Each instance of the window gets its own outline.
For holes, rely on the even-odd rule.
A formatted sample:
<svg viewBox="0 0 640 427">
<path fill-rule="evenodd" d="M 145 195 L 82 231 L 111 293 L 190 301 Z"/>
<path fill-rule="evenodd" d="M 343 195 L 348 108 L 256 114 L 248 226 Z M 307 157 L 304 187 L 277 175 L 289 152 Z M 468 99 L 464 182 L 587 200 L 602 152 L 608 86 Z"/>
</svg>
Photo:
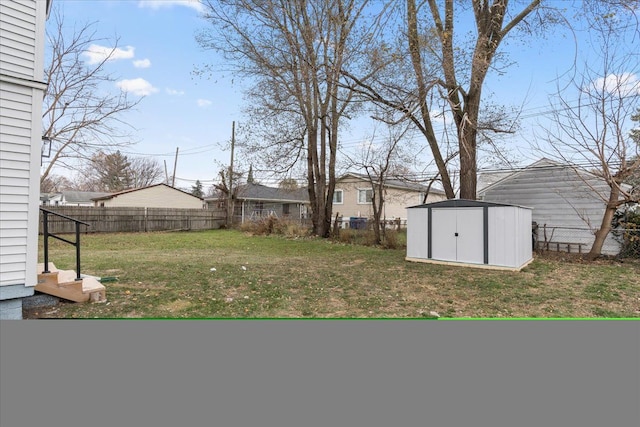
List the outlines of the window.
<svg viewBox="0 0 640 427">
<path fill-rule="evenodd" d="M 371 189 L 358 189 L 358 204 L 370 204 L 372 203 L 373 195 L 373 190 Z"/>
<path fill-rule="evenodd" d="M 290 205 L 288 204 L 283 204 L 282 207 L 283 215 L 289 215 L 290 213 Z"/>
<path fill-rule="evenodd" d="M 336 204 L 343 204 L 343 190 L 335 190 L 333 196 L 333 203 Z"/>
</svg>

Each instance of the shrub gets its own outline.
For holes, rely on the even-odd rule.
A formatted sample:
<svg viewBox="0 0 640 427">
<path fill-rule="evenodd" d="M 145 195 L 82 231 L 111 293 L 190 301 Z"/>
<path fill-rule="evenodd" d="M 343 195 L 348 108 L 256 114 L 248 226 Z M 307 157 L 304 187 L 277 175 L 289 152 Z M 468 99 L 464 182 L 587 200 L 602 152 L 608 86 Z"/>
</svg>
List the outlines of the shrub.
<svg viewBox="0 0 640 427">
<path fill-rule="evenodd" d="M 640 258 L 640 211 L 629 211 L 617 214 L 614 218 L 613 225 L 614 229 L 613 234 L 616 239 L 617 240 L 622 243 L 622 249 L 619 255 L 621 257 Z"/>
<path fill-rule="evenodd" d="M 240 229 L 245 232 L 256 235 L 280 235 L 288 237 L 305 237 L 309 235 L 310 231 L 307 227 L 296 221 L 280 219 L 274 216 L 268 216 L 257 220 L 244 222 L 246 223 L 241 224 Z"/>
</svg>

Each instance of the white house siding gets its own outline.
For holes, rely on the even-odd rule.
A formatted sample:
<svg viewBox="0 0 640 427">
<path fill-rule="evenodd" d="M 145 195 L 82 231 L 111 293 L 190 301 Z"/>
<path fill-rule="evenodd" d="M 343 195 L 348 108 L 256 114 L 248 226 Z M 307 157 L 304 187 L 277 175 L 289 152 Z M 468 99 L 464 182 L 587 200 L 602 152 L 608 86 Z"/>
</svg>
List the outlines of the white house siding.
<svg viewBox="0 0 640 427">
<path fill-rule="evenodd" d="M 47 1 L 9 1 L 1 0 L 0 5 L 0 318 L 21 318 L 21 298 L 32 294 L 37 281 L 38 231 L 39 175 L 42 124 L 41 119 L 43 92 L 46 86 L 42 83 L 44 56 L 44 26 Z"/>
<path fill-rule="evenodd" d="M 121 193 L 108 199 L 95 201 L 97 206 L 102 206 L 103 202 L 105 207 L 136 207 L 159 208 L 201 209 L 202 209 L 204 204 L 203 200 L 189 194 L 163 184 L 148 187 L 132 191 Z"/>
<path fill-rule="evenodd" d="M 605 207 L 602 197 L 608 198 L 609 187 L 604 181 L 582 171 L 579 176 L 574 169 L 550 161 L 542 160 L 480 191 L 478 195 L 482 200 L 493 202 L 526 206 L 533 208 L 532 219 L 540 225 L 539 237 L 542 241 L 542 228 L 545 223 L 549 227 L 564 227 L 555 231 L 552 240 L 560 242 L 583 243 L 588 251 L 594 239 L 594 232 L 600 225 Z M 603 248 L 603 253 L 613 255 L 620 251 L 620 244 L 610 235 L 607 239 Z M 547 237 L 551 237 L 550 230 Z"/>
</svg>

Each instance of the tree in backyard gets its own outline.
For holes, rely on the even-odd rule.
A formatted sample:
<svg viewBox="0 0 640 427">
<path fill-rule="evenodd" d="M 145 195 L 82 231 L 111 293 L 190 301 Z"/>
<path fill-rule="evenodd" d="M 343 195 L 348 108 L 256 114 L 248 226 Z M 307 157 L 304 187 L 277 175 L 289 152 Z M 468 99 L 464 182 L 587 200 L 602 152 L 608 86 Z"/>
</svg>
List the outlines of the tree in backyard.
<svg viewBox="0 0 640 427">
<path fill-rule="evenodd" d="M 224 168 L 219 171 L 220 182 L 214 184 L 212 192 L 216 195 L 219 201 L 218 205 L 225 208 L 226 214 L 226 226 L 229 227 L 233 225 L 233 218 L 235 211 L 235 201 L 237 200 L 239 191 L 241 187 L 240 182 L 243 174 L 238 172 L 231 172 L 230 168 Z M 231 180 L 229 179 L 230 173 L 234 173 Z"/>
<path fill-rule="evenodd" d="M 201 47 L 222 52 L 231 65 L 236 76 L 252 78 L 252 86 L 248 93 L 252 123 L 262 125 L 263 133 L 270 135 L 255 146 L 266 160 L 265 145 L 279 153 L 270 157 L 272 164 L 285 165 L 290 168 L 302 161 L 305 165 L 314 234 L 327 237 L 331 227 L 332 198 L 335 185 L 335 170 L 340 128 L 349 110 L 355 106 L 351 102 L 353 91 L 340 87 L 341 71 L 344 64 L 363 54 L 374 30 L 364 30 L 360 25 L 368 0 L 332 0 L 310 1 L 266 0 L 211 0 L 203 2 L 206 10 L 205 17 L 213 26 L 198 37 Z"/>
<path fill-rule="evenodd" d="M 145 187 L 160 182 L 162 177 L 162 169 L 157 161 L 151 158 L 130 158 L 119 151 L 112 153 L 107 153 L 100 151 L 93 155 L 91 159 L 82 169 L 79 180 L 81 187 L 87 191 L 95 191 L 116 192 L 134 188 L 138 188 Z"/>
<path fill-rule="evenodd" d="M 74 186 L 72 182 L 66 177 L 60 175 L 52 174 L 45 179 L 41 181 L 40 186 L 40 192 L 44 193 L 48 193 L 59 192 L 67 190 L 73 190 Z"/>
<path fill-rule="evenodd" d="M 293 178 L 285 178 L 278 183 L 278 187 L 285 190 L 290 191 L 296 190 L 300 187 L 298 187 L 298 182 Z"/>
<path fill-rule="evenodd" d="M 565 87 L 558 91 L 557 104 L 553 106 L 553 127 L 549 128 L 544 136 L 550 147 L 551 152 L 558 158 L 566 162 L 579 164 L 608 184 L 606 193 L 592 188 L 605 205 L 604 215 L 595 231 L 595 239 L 586 259 L 593 259 L 599 256 L 617 210 L 624 204 L 638 202 L 639 198 L 626 182 L 640 171 L 639 146 L 634 140 L 628 124 L 640 102 L 640 52 L 628 48 L 630 40 L 637 42 L 640 38 L 634 9 L 624 9 L 614 13 L 609 10 L 590 10 L 591 57 L 587 58 L 578 75 Z"/>
<path fill-rule="evenodd" d="M 255 181 L 253 173 L 253 167 L 254 166 L 250 165 L 247 177 L 247 182 L 250 183 L 254 183 Z"/>
<path fill-rule="evenodd" d="M 369 71 L 363 76 L 345 69 L 344 73 L 358 85 L 360 94 L 379 105 L 397 111 L 400 116 L 413 123 L 426 140 L 431 150 L 443 188 L 448 198 L 456 197 L 453 182 L 448 167 L 449 160 L 458 159 L 460 173 L 460 198 L 476 199 L 478 138 L 493 132 L 514 132 L 500 108 L 490 108 L 482 91 L 484 82 L 490 70 L 498 67 L 504 60 L 500 47 L 510 33 L 520 31 L 529 35 L 536 30 L 541 30 L 557 19 L 537 0 L 511 3 L 507 0 L 482 0 L 469 2 L 452 0 L 430 0 L 419 2 L 407 0 L 403 7 L 398 2 L 397 7 L 404 16 L 397 38 L 384 40 L 377 49 L 371 50 Z M 450 145 L 446 139 L 448 135 L 438 136 L 434 127 L 435 117 L 451 118 L 455 143 Z M 467 22 L 473 22 L 474 28 L 467 26 Z"/>
<path fill-rule="evenodd" d="M 48 45 L 45 78 L 48 85 L 45 93 L 43 105 L 43 133 L 51 142 L 51 156 L 43 166 L 41 180 L 45 181 L 55 166 L 74 169 L 73 160 L 81 159 L 88 160 L 97 151 L 107 146 L 112 147 L 127 145 L 130 141 L 122 115 L 136 106 L 141 99 L 129 99 L 124 91 L 112 92 L 110 86 L 114 85 L 116 78 L 107 72 L 106 64 L 120 52 L 115 42 L 113 48 L 103 48 L 99 44 L 102 40 L 97 38 L 93 23 L 70 28 L 66 25 L 59 9 L 54 9 L 51 25 L 47 30 Z"/>
<path fill-rule="evenodd" d="M 203 187 L 202 183 L 198 180 L 196 180 L 195 184 L 191 189 L 191 194 L 195 196 L 200 198 L 204 197 Z"/>
<path fill-rule="evenodd" d="M 373 214 L 373 227 L 375 244 L 380 244 L 386 239 L 386 228 L 383 222 L 384 205 L 386 200 L 386 184 L 389 179 L 394 178 L 394 171 L 401 169 L 402 165 L 409 164 L 411 156 L 406 148 L 402 146 L 404 137 L 408 129 L 406 123 L 405 126 L 391 125 L 385 126 L 388 134 L 380 143 L 367 142 L 362 145 L 362 149 L 355 156 L 348 156 L 347 165 L 354 168 L 364 171 L 372 193 L 371 201 Z M 377 140 L 373 134 L 371 141 Z"/>
<path fill-rule="evenodd" d="M 631 116 L 631 121 L 639 123 L 635 128 L 631 130 L 630 135 L 631 139 L 635 142 L 637 148 L 640 149 L 640 106 L 634 115 Z M 632 172 L 632 174 L 627 181 L 628 184 L 632 186 L 632 193 L 636 196 L 640 196 L 640 167 L 636 171 Z"/>
<path fill-rule="evenodd" d="M 160 164 L 157 160 L 151 157 L 137 157 L 129 158 L 128 156 L 129 164 L 129 168 L 131 176 L 133 188 L 143 188 L 163 181 L 164 173 Z"/>
</svg>

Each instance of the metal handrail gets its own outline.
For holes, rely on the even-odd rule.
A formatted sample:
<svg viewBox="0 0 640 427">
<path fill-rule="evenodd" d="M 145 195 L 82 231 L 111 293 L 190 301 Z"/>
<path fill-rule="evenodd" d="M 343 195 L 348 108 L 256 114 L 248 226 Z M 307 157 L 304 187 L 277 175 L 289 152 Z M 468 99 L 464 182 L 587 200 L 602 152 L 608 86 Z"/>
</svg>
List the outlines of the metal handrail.
<svg viewBox="0 0 640 427">
<path fill-rule="evenodd" d="M 76 248 L 76 269 L 77 275 L 75 280 L 82 280 L 80 268 L 80 225 L 90 226 L 90 224 L 50 210 L 40 207 L 40 210 L 43 214 L 43 239 L 44 261 L 44 269 L 43 273 L 50 273 L 49 268 L 48 238 L 51 237 L 72 245 Z M 75 226 L 75 242 L 66 239 L 55 234 L 49 232 L 48 228 L 49 214 L 74 222 Z"/>
</svg>

